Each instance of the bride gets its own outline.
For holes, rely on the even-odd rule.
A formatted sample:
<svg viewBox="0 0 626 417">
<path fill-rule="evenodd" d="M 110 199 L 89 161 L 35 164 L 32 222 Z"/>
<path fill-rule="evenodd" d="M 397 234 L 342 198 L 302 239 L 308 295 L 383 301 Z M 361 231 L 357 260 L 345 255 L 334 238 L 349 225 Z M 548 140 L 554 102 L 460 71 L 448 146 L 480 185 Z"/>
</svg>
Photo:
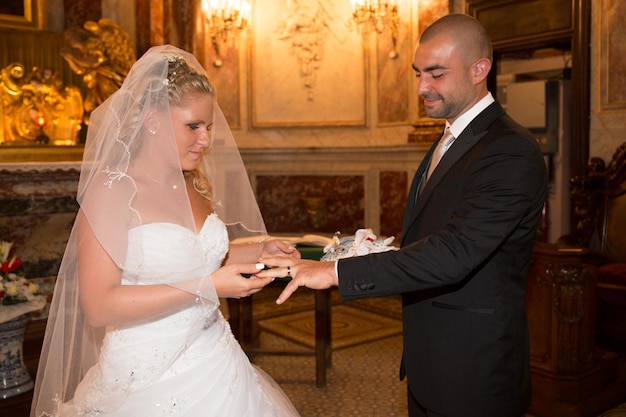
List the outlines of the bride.
<svg viewBox="0 0 626 417">
<path fill-rule="evenodd" d="M 264 266 L 255 262 L 259 257 L 273 255 L 300 257 L 295 249 L 279 241 L 266 239 L 265 227 L 232 135 L 216 102 L 215 89 L 194 56 L 168 45 L 150 49 L 132 68 L 121 88 L 91 114 L 77 196 L 80 208 L 59 270 L 37 376 L 31 416 L 297 416 L 296 410 L 276 383 L 248 360 L 219 310 L 219 297 L 245 297 L 261 290 L 272 279 L 246 278 Z M 229 246 L 231 239 L 259 235 L 257 243 Z"/>
</svg>

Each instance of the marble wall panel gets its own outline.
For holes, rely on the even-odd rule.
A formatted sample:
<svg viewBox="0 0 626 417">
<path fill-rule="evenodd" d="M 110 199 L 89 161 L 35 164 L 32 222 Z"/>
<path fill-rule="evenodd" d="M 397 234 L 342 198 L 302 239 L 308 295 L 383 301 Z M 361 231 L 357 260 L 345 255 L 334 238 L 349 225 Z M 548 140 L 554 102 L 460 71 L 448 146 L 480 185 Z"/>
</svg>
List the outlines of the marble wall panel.
<svg viewBox="0 0 626 417">
<path fill-rule="evenodd" d="M 377 56 L 376 60 L 377 66 L 377 83 L 378 111 L 377 120 L 379 125 L 392 124 L 406 124 L 412 121 L 410 112 L 409 95 L 414 93 L 410 87 L 411 77 L 410 73 L 415 41 L 412 36 L 410 22 L 399 18 L 397 32 L 394 40 L 390 30 L 386 30 L 377 36 Z M 410 5 L 405 1 L 400 1 L 398 5 L 400 16 L 410 16 Z"/>
<path fill-rule="evenodd" d="M 397 147 L 274 149 L 242 149 L 242 156 L 270 233 L 296 234 L 313 233 L 333 234 L 338 231 L 345 235 L 353 234 L 356 229 L 365 227 L 373 229 L 377 234 L 399 238 L 409 180 L 427 148 L 419 145 L 404 145 Z M 28 278 L 44 278 L 56 275 L 78 207 L 75 200 L 80 168 L 80 162 L 14 163 L 0 163 L 0 239 L 14 242 L 17 255 L 25 262 L 22 271 Z"/>
<path fill-rule="evenodd" d="M 409 179 L 406 171 L 382 171 L 380 174 L 380 232 L 381 236 L 396 236 L 394 242 L 399 244 L 401 237 L 402 225 L 407 195 L 408 183 Z"/>
<path fill-rule="evenodd" d="M 257 199 L 269 233 L 332 233 L 339 231 L 345 234 L 352 234 L 356 229 L 364 227 L 364 177 L 360 175 L 260 175 L 256 177 L 256 189 Z"/>
<path fill-rule="evenodd" d="M 14 242 L 15 254 L 23 260 L 21 271 L 28 278 L 46 277 L 56 275 L 78 207 L 75 197 L 79 173 L 76 168 L 62 169 L 54 168 L 30 169 L 22 167 L 0 168 L 0 240 Z"/>
</svg>

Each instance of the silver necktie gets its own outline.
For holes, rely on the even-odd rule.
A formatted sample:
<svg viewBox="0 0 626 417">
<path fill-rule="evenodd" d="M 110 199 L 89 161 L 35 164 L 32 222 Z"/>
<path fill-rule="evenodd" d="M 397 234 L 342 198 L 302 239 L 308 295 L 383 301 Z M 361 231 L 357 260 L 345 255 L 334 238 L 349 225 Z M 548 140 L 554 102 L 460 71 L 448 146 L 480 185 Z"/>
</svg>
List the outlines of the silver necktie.
<svg viewBox="0 0 626 417">
<path fill-rule="evenodd" d="M 444 135 L 439 142 L 434 152 L 429 166 L 427 175 L 426 180 L 428 180 L 437 165 L 447 150 L 451 145 L 455 139 L 455 138 L 447 127 Z"/>
</svg>

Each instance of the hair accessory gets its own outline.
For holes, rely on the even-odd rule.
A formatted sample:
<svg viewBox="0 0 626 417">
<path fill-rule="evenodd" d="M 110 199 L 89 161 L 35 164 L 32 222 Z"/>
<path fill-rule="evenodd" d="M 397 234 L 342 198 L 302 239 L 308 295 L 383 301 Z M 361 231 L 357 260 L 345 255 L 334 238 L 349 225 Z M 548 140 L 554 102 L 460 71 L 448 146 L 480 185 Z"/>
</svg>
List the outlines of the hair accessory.
<svg viewBox="0 0 626 417">
<path fill-rule="evenodd" d="M 179 78 L 183 75 L 177 69 L 186 63 L 182 56 L 174 55 L 166 55 L 165 58 L 169 63 L 168 68 L 168 73 L 167 77 L 163 82 L 164 86 L 170 87 L 175 84 Z"/>
</svg>

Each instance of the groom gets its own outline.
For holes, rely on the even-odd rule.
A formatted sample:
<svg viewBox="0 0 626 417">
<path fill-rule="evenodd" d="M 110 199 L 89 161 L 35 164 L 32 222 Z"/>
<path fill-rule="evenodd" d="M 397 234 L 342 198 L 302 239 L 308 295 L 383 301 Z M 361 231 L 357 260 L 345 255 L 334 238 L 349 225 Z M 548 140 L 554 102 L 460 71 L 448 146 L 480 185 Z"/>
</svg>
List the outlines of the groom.
<svg viewBox="0 0 626 417">
<path fill-rule="evenodd" d="M 282 304 L 299 286 L 320 289 L 338 285 L 342 300 L 403 294 L 404 351 L 399 376 L 408 379 L 409 416 L 481 417 L 521 417 L 530 403 L 529 344 L 525 304 L 527 272 L 546 193 L 547 176 L 543 157 L 533 136 L 509 117 L 487 89 L 487 76 L 492 66 L 492 48 L 488 34 L 478 21 L 468 15 L 450 14 L 435 22 L 423 32 L 416 49 L 413 67 L 418 79 L 418 92 L 430 117 L 443 118 L 451 136 L 446 135 L 447 150 L 435 143 L 417 170 L 408 196 L 400 250 L 346 259 L 331 263 L 273 258 L 262 261 L 279 269 L 264 271 L 258 275 L 286 274 L 288 266 L 293 279 L 276 301 Z M 433 153 L 444 153 L 437 166 Z"/>
</svg>

